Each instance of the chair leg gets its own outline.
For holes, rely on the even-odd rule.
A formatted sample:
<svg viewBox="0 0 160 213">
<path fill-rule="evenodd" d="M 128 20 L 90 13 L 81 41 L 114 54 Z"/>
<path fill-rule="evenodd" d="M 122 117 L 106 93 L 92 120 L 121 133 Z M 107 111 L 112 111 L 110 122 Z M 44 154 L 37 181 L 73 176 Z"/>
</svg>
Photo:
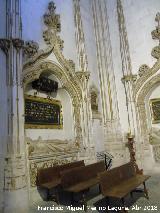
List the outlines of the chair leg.
<svg viewBox="0 0 160 213">
<path fill-rule="evenodd" d="M 74 203 L 74 194 L 75 193 L 71 192 L 71 205 L 75 204 Z"/>
<path fill-rule="evenodd" d="M 149 198 L 148 191 L 146 187 L 145 182 L 143 182 L 144 190 L 145 195 L 148 200 Z"/>
<path fill-rule="evenodd" d="M 124 206 L 125 204 L 124 198 L 121 198 L 122 205 Z"/>
<path fill-rule="evenodd" d="M 48 188 L 47 190 L 47 201 L 49 201 L 50 197 L 50 192 Z"/>
<path fill-rule="evenodd" d="M 55 200 L 58 205 L 59 205 L 59 191 L 58 187 L 59 186 L 55 187 Z"/>
<path fill-rule="evenodd" d="M 99 193 L 101 193 L 101 188 L 99 183 Z"/>
<path fill-rule="evenodd" d="M 123 212 L 128 212 L 125 208 L 125 202 L 124 198 L 121 198 L 121 201 L 124 209 L 120 211 Z"/>
<path fill-rule="evenodd" d="M 84 211 L 87 212 L 87 203 L 86 199 L 85 192 L 83 192 L 82 197 L 82 205 L 84 205 Z"/>
</svg>

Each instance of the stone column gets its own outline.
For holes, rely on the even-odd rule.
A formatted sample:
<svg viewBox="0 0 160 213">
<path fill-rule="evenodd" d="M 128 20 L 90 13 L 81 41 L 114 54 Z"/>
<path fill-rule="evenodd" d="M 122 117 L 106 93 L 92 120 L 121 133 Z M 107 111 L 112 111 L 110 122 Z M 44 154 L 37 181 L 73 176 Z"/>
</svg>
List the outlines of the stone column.
<svg viewBox="0 0 160 213">
<path fill-rule="evenodd" d="M 90 129 L 91 131 L 91 121 L 90 123 L 91 117 L 91 111 L 89 97 L 89 92 L 88 83 L 89 77 L 88 62 L 86 49 L 85 38 L 84 32 L 82 19 L 81 15 L 81 11 L 80 0 L 73 0 L 74 17 L 75 29 L 75 35 L 77 52 L 78 60 L 78 67 L 79 71 L 77 73 L 81 81 L 82 88 L 83 92 L 82 97 L 83 95 L 82 108 L 82 122 L 83 120 L 82 126 L 82 130 L 84 142 L 84 146 L 87 147 L 93 146 L 93 145 L 90 139 L 91 134 Z"/>
<path fill-rule="evenodd" d="M 4 193 L 4 200 L 3 213 L 28 212 L 28 193 L 27 188 L 26 165 L 26 159 L 25 152 L 26 154 L 24 139 L 24 108 L 23 89 L 21 86 L 22 62 L 22 49 L 23 45 L 22 36 L 21 15 L 20 0 L 6 0 L 6 38 L 0 39 L 0 47 L 4 52 L 6 56 L 6 90 L 7 105 L 6 109 L 7 119 L 7 131 L 6 140 L 4 144 L 6 148 L 4 163 L 4 185 L 3 189 Z"/>
<path fill-rule="evenodd" d="M 113 62 L 112 49 L 109 26 L 107 8 L 107 1 L 103 0 L 99 1 L 93 0 L 92 3 L 92 10 L 94 29 L 96 45 L 98 70 L 99 75 L 100 89 L 101 100 L 102 106 L 102 110 L 104 130 L 104 149 L 115 157 L 113 162 L 115 165 L 122 164 L 124 158 L 123 151 L 124 153 L 124 148 L 121 127 L 120 123 L 119 112 L 117 94 L 114 69 Z"/>
</svg>

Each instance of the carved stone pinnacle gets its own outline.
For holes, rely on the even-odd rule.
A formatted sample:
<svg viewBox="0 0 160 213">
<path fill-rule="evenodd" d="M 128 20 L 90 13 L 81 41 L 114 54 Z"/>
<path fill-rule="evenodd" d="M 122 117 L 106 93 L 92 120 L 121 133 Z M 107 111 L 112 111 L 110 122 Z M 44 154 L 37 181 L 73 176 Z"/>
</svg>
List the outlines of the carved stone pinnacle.
<svg viewBox="0 0 160 213">
<path fill-rule="evenodd" d="M 155 21 L 158 22 L 158 26 L 160 26 L 160 12 L 159 12 L 156 14 Z"/>
<path fill-rule="evenodd" d="M 55 30 L 56 32 L 60 32 L 61 31 L 60 16 L 61 15 L 58 15 L 55 13 L 56 7 L 54 3 L 55 2 L 50 2 L 48 6 L 48 8 L 49 12 L 45 14 L 44 15 L 44 22 L 48 27 L 49 28 Z"/>
<path fill-rule="evenodd" d="M 159 45 L 160 43 L 160 15 L 159 11 L 156 15 L 155 21 L 158 23 L 158 26 L 156 26 L 156 29 L 151 32 L 152 38 L 155 39 L 159 40 Z"/>
</svg>

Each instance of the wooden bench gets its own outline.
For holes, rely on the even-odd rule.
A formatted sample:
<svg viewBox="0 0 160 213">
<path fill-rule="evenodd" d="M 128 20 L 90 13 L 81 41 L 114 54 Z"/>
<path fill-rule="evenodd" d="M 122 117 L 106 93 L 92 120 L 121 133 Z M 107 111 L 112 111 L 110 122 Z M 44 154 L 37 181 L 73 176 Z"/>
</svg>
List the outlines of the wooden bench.
<svg viewBox="0 0 160 213">
<path fill-rule="evenodd" d="M 55 194 L 54 196 L 57 203 L 59 203 L 58 195 L 58 191 L 57 187 L 60 185 L 61 181 L 61 177 L 60 173 L 67 170 L 78 167 L 82 167 L 85 166 L 84 161 L 75 161 L 77 162 L 73 162 L 61 165 L 57 165 L 53 167 L 45 168 L 38 170 L 37 177 L 37 186 L 38 186 L 47 190 L 47 199 L 48 201 L 51 197 L 50 194 L 50 190 L 54 188 L 55 188 Z"/>
<path fill-rule="evenodd" d="M 136 174 L 135 169 L 132 163 L 128 163 L 118 167 L 117 167 L 99 174 L 100 183 L 101 193 L 106 197 L 113 197 L 121 199 L 123 206 L 125 206 L 124 199 L 125 196 L 129 193 L 131 193 L 132 196 L 132 192 L 140 185 L 143 184 L 144 188 L 144 193 L 147 199 L 149 199 L 147 190 L 145 184 L 145 182 L 150 176 L 145 175 L 141 174 Z"/>
<path fill-rule="evenodd" d="M 87 203 L 85 197 L 86 191 L 91 187 L 97 184 L 99 184 L 98 173 L 105 171 L 105 166 L 104 161 L 102 161 L 88 165 L 84 167 L 74 168 L 74 169 L 62 172 L 61 173 L 61 184 L 64 190 L 72 193 L 72 200 L 71 200 L 73 203 L 73 197 L 74 193 L 77 193 L 82 192 L 82 201 L 81 199 L 82 205 L 83 203 L 86 211 Z"/>
</svg>

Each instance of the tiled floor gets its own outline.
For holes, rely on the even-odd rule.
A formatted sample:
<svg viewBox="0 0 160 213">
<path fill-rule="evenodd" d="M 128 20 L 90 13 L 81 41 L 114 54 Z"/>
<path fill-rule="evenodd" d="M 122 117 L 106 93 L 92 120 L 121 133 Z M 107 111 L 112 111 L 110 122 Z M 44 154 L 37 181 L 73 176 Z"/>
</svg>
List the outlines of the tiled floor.
<svg viewBox="0 0 160 213">
<path fill-rule="evenodd" d="M 139 193 L 135 192 L 132 199 L 129 194 L 125 199 L 126 206 L 130 207 L 129 208 L 129 212 L 135 213 L 146 212 L 160 213 L 160 174 L 155 174 L 157 175 L 152 175 L 151 177 L 146 183 L 147 189 L 148 187 L 149 195 L 150 199 L 148 201 L 143 195 L 143 193 Z M 73 212 L 82 213 L 84 212 L 83 208 L 79 209 L 71 208 L 72 207 L 70 203 L 70 194 L 66 193 L 61 193 L 60 196 L 61 205 L 59 206 L 55 203 L 51 201 L 45 202 L 47 201 L 43 201 L 35 203 L 31 205 L 29 213 L 46 212 L 62 212 L 66 213 Z M 109 204 L 107 200 L 102 197 L 102 195 L 98 194 L 98 187 L 94 187 L 88 192 L 87 197 L 88 211 L 89 213 L 91 212 L 95 213 L 100 212 L 106 212 L 106 207 L 110 213 L 117 212 L 116 210 L 111 210 L 112 207 L 121 206 L 120 202 L 114 199 L 109 199 Z M 75 196 L 75 199 L 78 200 L 78 196 Z M 75 205 L 74 207 L 79 207 Z M 79 208 L 81 208 L 80 205 Z M 49 208 L 52 207 L 52 209 Z M 48 211 L 47 209 L 48 206 Z"/>
</svg>

